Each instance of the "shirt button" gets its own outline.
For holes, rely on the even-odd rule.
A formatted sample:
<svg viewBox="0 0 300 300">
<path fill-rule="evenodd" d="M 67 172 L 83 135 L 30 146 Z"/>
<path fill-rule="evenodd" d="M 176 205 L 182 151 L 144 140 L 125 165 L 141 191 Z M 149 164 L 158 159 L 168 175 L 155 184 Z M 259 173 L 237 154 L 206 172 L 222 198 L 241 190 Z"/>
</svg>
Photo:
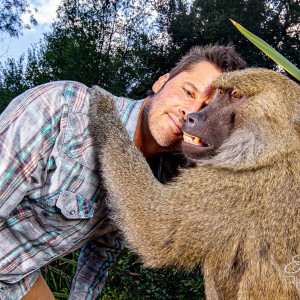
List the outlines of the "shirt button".
<svg viewBox="0 0 300 300">
<path fill-rule="evenodd" d="M 70 213 L 70 215 L 74 215 L 75 214 L 75 210 L 71 210 Z"/>
<path fill-rule="evenodd" d="M 49 216 L 49 213 L 48 212 L 44 210 L 42 213 L 45 217 Z"/>
</svg>

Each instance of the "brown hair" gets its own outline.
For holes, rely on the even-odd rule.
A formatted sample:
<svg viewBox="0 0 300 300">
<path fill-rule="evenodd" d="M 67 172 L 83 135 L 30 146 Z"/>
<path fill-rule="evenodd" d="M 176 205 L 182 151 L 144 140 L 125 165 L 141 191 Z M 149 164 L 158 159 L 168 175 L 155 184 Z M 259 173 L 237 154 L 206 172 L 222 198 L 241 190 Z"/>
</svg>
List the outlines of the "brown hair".
<svg viewBox="0 0 300 300">
<path fill-rule="evenodd" d="M 243 69 L 247 67 L 246 63 L 235 50 L 233 46 L 208 45 L 203 47 L 199 46 L 195 46 L 190 49 L 188 53 L 184 56 L 170 72 L 169 80 L 170 80 L 180 73 L 184 71 L 189 71 L 196 64 L 200 63 L 204 61 L 210 62 L 219 68 L 222 72 L 226 72 Z M 150 95 L 154 94 L 152 90 L 151 90 L 146 94 Z"/>
<path fill-rule="evenodd" d="M 245 69 L 247 66 L 246 62 L 243 60 L 235 50 L 233 46 L 221 46 L 215 45 L 213 46 L 209 45 L 204 47 L 196 46 L 190 49 L 190 50 L 178 63 L 170 72 L 169 80 L 177 75 L 182 72 L 190 70 L 195 64 L 200 63 L 204 61 L 210 62 L 215 65 L 223 72 L 227 72 L 236 70 L 241 69 Z"/>
</svg>

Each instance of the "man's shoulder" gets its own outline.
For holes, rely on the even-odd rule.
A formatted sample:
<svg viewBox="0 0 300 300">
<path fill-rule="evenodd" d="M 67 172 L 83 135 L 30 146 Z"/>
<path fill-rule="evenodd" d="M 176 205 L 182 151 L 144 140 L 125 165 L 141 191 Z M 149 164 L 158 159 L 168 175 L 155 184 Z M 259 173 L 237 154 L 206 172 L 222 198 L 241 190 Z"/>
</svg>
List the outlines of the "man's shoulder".
<svg viewBox="0 0 300 300">
<path fill-rule="evenodd" d="M 62 80 L 58 81 L 52 81 L 38 85 L 34 87 L 33 87 L 27 91 L 26 92 L 42 91 L 46 91 L 50 90 L 57 89 L 61 90 L 62 92 L 71 89 L 77 89 L 86 90 L 89 88 L 84 84 L 76 81 L 66 80 Z"/>
<path fill-rule="evenodd" d="M 91 93 L 92 93 L 94 89 L 96 90 L 98 95 L 109 96 L 111 96 L 115 103 L 118 110 L 121 111 L 127 108 L 127 106 L 131 105 L 133 106 L 137 104 L 141 103 L 146 99 L 136 100 L 135 100 L 125 96 L 119 96 L 115 95 L 101 87 L 97 85 L 95 85 L 90 88 L 88 88 L 88 92 Z"/>
<path fill-rule="evenodd" d="M 87 86 L 79 82 L 73 81 L 52 81 L 50 82 L 44 83 L 31 88 L 27 90 L 18 96 L 14 99 L 17 103 L 21 103 L 25 101 L 29 104 L 30 103 L 36 103 L 39 101 L 45 103 L 47 99 L 54 104 L 54 102 L 61 102 L 62 97 L 68 100 L 71 98 L 85 97 L 87 93 Z"/>
</svg>

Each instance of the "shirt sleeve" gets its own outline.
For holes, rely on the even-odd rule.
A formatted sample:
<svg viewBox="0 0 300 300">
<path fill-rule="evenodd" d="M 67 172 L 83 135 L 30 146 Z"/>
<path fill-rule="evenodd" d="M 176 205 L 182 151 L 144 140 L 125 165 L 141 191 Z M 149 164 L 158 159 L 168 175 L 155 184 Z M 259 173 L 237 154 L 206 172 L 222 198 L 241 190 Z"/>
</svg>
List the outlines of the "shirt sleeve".
<svg viewBox="0 0 300 300">
<path fill-rule="evenodd" d="M 59 101 L 61 93 L 61 89 L 57 89 L 51 96 L 47 95 L 47 91 L 53 89 L 53 85 L 48 84 L 27 91 L 13 100 L 6 109 L 0 116 L 0 225 L 4 222 L 12 211 L 31 190 L 41 188 L 43 181 L 48 157 L 59 130 L 59 124 L 60 108 Z"/>
<path fill-rule="evenodd" d="M 118 256 L 124 248 L 124 244 L 118 236 L 118 231 L 104 235 L 95 241 L 88 241 L 83 247 L 78 262 L 76 273 L 73 279 L 71 291 L 69 296 L 69 300 L 88 300 L 95 299 L 102 290 L 108 275 L 108 271 L 115 262 Z"/>
</svg>

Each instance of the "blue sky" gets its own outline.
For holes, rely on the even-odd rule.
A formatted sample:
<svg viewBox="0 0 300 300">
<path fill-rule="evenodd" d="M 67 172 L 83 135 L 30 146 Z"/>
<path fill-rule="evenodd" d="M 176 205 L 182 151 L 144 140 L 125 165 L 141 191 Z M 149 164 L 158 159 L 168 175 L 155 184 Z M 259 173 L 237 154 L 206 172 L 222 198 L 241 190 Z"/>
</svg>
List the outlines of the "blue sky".
<svg viewBox="0 0 300 300">
<path fill-rule="evenodd" d="M 9 58 L 18 59 L 23 53 L 27 54 L 27 49 L 31 47 L 32 44 L 39 42 L 39 40 L 43 38 L 43 33 L 50 31 L 50 26 L 56 16 L 56 11 L 61 1 L 62 0 L 30 0 L 31 7 L 34 7 L 38 9 L 38 12 L 34 14 L 37 21 L 38 21 L 38 25 L 30 30 L 23 31 L 23 35 L 18 38 L 12 38 L 5 34 L 1 34 L 0 55 L 0 62 L 5 62 Z M 23 18 L 24 20 L 28 20 L 29 15 L 24 15 Z"/>
</svg>

